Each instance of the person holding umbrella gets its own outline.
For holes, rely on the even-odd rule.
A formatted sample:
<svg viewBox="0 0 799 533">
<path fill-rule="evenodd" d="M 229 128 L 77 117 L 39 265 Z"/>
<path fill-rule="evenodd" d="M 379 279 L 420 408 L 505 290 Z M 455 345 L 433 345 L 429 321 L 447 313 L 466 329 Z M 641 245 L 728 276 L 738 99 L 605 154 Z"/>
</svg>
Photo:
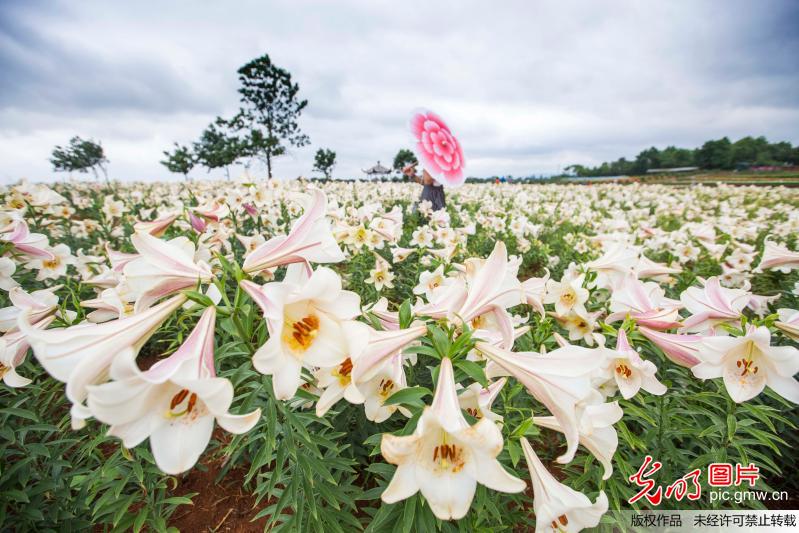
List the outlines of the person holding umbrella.
<svg viewBox="0 0 799 533">
<path fill-rule="evenodd" d="M 413 163 L 403 168 L 402 173 L 413 181 L 423 185 L 420 202 L 426 200 L 432 203 L 432 209 L 435 211 L 445 208 L 445 195 L 443 185 L 437 183 L 427 170 L 423 169 L 421 176 L 417 175 L 416 170 L 417 163 Z"/>
<path fill-rule="evenodd" d="M 436 114 L 427 110 L 418 110 L 413 113 L 409 124 L 411 132 L 414 138 L 414 147 L 417 157 L 423 168 L 422 175 L 418 176 L 416 172 L 416 163 L 403 167 L 403 173 L 414 181 L 423 185 L 421 200 L 431 201 L 434 211 L 445 208 L 444 186 L 460 186 L 465 180 L 464 168 L 465 162 L 461 146 L 444 121 Z"/>
</svg>

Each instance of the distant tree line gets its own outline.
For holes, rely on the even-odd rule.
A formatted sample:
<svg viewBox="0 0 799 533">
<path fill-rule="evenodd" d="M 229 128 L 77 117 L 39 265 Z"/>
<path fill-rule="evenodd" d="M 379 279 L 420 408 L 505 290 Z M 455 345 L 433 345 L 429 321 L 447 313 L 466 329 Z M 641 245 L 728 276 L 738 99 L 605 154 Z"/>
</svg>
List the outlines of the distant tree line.
<svg viewBox="0 0 799 533">
<path fill-rule="evenodd" d="M 744 169 L 753 166 L 766 166 L 795 165 L 799 164 L 799 146 L 793 146 L 788 142 L 770 143 L 764 136 L 756 137 L 746 136 L 733 143 L 726 137 L 716 140 L 708 140 L 700 148 L 690 149 L 669 146 L 662 150 L 653 147 L 643 150 L 631 161 L 623 157 L 613 162 L 604 162 L 599 166 L 591 167 L 575 164 L 568 166 L 565 170 L 580 176 L 607 176 L 641 174 L 653 169 L 695 166 L 707 170 L 723 170 Z"/>
</svg>

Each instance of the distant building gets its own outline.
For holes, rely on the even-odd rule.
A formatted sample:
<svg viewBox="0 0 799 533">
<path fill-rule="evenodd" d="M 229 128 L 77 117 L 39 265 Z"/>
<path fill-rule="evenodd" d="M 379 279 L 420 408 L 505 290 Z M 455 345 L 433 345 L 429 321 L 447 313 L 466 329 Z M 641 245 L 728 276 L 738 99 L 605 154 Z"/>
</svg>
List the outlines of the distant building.
<svg viewBox="0 0 799 533">
<path fill-rule="evenodd" d="M 748 170 L 756 172 L 771 172 L 790 171 L 794 171 L 799 167 L 790 165 L 786 163 L 782 165 L 766 165 L 750 166 Z"/>
<path fill-rule="evenodd" d="M 693 172 L 699 170 L 699 167 L 694 166 L 690 167 L 685 167 L 663 168 L 651 169 L 647 170 L 647 174 L 666 173 Z"/>
<path fill-rule="evenodd" d="M 391 169 L 381 165 L 380 161 L 377 161 L 377 164 L 370 168 L 361 170 L 370 178 L 379 177 L 384 177 L 391 173 Z"/>
<path fill-rule="evenodd" d="M 570 183 L 590 183 L 613 182 L 626 181 L 630 179 L 630 176 L 624 175 L 618 175 L 616 176 L 576 176 L 563 178 L 563 182 Z"/>
</svg>

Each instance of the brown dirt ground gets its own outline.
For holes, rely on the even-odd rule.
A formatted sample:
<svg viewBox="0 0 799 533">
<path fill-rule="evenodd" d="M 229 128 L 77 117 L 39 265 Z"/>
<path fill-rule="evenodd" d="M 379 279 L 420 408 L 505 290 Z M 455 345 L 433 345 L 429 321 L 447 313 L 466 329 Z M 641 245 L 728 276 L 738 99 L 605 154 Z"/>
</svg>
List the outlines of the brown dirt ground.
<svg viewBox="0 0 799 533">
<path fill-rule="evenodd" d="M 246 473 L 246 468 L 237 468 L 230 471 L 217 483 L 216 479 L 222 469 L 223 459 L 219 458 L 203 462 L 205 472 L 195 468 L 180 479 L 174 495 L 181 495 L 194 492 L 199 493 L 192 498 L 193 505 L 181 506 L 169 520 L 169 525 L 177 528 L 183 532 L 220 532 L 239 533 L 262 532 L 267 522 L 266 517 L 253 521 L 260 509 L 267 504 L 264 500 L 255 509 L 255 496 L 243 489 L 243 484 Z"/>
</svg>

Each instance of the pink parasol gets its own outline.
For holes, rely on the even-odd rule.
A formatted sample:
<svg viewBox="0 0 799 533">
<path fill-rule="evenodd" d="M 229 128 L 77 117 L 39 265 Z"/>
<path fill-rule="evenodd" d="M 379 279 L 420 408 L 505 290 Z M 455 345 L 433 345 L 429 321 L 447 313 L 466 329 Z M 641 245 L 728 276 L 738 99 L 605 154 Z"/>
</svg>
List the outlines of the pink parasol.
<svg viewBox="0 0 799 533">
<path fill-rule="evenodd" d="M 412 113 L 409 125 L 415 141 L 415 152 L 422 165 L 437 182 L 445 186 L 457 187 L 463 184 L 465 180 L 464 168 L 465 162 L 461 146 L 441 117 L 429 110 L 417 110 Z"/>
</svg>

